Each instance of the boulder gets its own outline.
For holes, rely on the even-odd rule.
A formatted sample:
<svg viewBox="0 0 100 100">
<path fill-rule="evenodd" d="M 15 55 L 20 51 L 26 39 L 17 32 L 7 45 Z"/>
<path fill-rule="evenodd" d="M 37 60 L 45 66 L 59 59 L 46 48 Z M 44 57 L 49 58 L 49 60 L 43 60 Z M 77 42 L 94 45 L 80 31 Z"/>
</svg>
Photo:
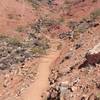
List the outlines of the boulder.
<svg viewBox="0 0 100 100">
<path fill-rule="evenodd" d="M 95 46 L 94 47 L 94 48 L 88 51 L 86 55 L 87 62 L 92 65 L 97 64 L 95 63 L 100 63 L 100 43 L 99 43 Z"/>
</svg>

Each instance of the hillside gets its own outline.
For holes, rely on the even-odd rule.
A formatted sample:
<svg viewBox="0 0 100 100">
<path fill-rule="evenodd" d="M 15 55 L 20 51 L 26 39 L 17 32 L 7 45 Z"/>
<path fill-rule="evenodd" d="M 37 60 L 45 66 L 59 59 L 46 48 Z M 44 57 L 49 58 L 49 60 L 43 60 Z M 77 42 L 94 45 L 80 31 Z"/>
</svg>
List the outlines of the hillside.
<svg viewBox="0 0 100 100">
<path fill-rule="evenodd" d="M 2 0 L 0 3 L 0 81 L 0 100 L 100 100 L 100 1 L 98 0 Z"/>
</svg>

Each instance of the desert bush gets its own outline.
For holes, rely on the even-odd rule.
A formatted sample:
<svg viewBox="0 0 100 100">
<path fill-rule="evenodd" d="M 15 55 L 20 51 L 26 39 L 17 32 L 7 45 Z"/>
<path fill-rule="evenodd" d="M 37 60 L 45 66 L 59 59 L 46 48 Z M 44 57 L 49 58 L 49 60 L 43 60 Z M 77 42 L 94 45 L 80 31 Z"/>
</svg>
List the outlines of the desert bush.
<svg viewBox="0 0 100 100">
<path fill-rule="evenodd" d="M 16 64 L 24 64 L 24 62 L 26 59 L 36 57 L 42 55 L 40 54 L 45 54 L 46 52 L 47 47 L 48 49 L 48 44 L 46 43 L 48 43 L 46 39 L 44 39 L 41 37 L 38 39 L 37 37 L 37 41 L 36 43 L 38 44 L 35 44 L 35 40 L 34 39 L 30 39 L 30 37 L 28 41 L 24 41 L 17 39 L 19 38 L 10 37 L 6 37 L 1 35 L 0 40 L 0 70 L 5 70 L 11 68 L 12 70 L 12 65 L 14 68 Z"/>
<path fill-rule="evenodd" d="M 24 28 L 20 26 L 21 27 L 17 27 L 16 31 L 19 32 L 23 32 L 24 30 Z"/>
<path fill-rule="evenodd" d="M 8 41 L 8 44 L 15 46 L 22 46 L 22 44 L 20 40 L 16 38 L 12 37 L 14 38 L 8 38 L 7 43 Z"/>
<path fill-rule="evenodd" d="M 59 20 L 59 23 L 62 24 L 66 21 L 65 20 L 62 16 Z"/>
<path fill-rule="evenodd" d="M 100 100 L 100 93 L 96 95 L 97 100 Z"/>
<path fill-rule="evenodd" d="M 92 12 L 91 12 L 90 16 L 92 19 L 96 19 L 96 18 L 100 17 L 100 8 L 98 9 L 97 9 Z"/>
<path fill-rule="evenodd" d="M 57 45 L 57 50 L 60 50 L 62 48 L 62 44 L 60 43 L 61 44 Z"/>
<path fill-rule="evenodd" d="M 40 39 L 40 42 L 39 40 L 35 43 L 37 44 L 33 43 L 36 44 L 31 48 L 31 52 L 34 54 L 45 54 L 47 49 L 49 48 L 48 41 L 47 39 L 42 39 L 44 38 Z"/>
<path fill-rule="evenodd" d="M 78 22 L 74 21 L 69 21 L 67 24 L 68 27 L 73 30 L 78 26 Z"/>
<path fill-rule="evenodd" d="M 31 48 L 31 52 L 34 54 L 44 54 L 45 52 L 45 50 L 41 47 L 36 46 L 36 47 Z"/>
<path fill-rule="evenodd" d="M 91 20 L 89 20 L 89 23 L 87 20 L 83 19 L 78 22 L 74 21 L 72 21 L 68 22 L 68 27 L 75 32 L 83 33 L 86 32 L 89 27 L 91 27 L 92 23 L 93 24 Z"/>
<path fill-rule="evenodd" d="M 49 27 L 54 26 L 59 24 L 59 22 L 55 21 L 57 20 L 46 18 L 42 18 L 38 19 L 38 20 L 35 24 L 31 24 L 30 26 L 31 28 L 34 32 L 35 33 L 39 33 L 44 30 L 47 30 Z"/>
<path fill-rule="evenodd" d="M 0 34 L 0 41 L 2 39 L 6 39 L 8 37 L 6 35 Z"/>
<path fill-rule="evenodd" d="M 33 8 L 36 9 L 39 7 L 39 4 L 41 0 L 28 0 L 26 1 L 30 2 Z"/>
</svg>

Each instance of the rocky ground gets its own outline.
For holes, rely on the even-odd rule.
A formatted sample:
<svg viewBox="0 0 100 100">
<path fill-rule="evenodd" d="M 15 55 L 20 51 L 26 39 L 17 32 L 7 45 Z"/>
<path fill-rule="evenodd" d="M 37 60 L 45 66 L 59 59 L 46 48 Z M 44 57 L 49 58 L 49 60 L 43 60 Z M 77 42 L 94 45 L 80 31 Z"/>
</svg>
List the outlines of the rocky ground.
<svg viewBox="0 0 100 100">
<path fill-rule="evenodd" d="M 66 43 L 66 45 L 63 50 L 58 60 L 57 60 L 55 65 L 51 67 L 51 74 L 49 79 L 50 85 L 50 87 L 47 92 L 48 92 L 47 100 L 100 100 L 100 49 L 99 45 L 100 41 L 100 29 L 99 31 L 100 25 L 100 17 L 96 18 L 98 17 L 93 18 L 95 12 L 93 13 L 92 14 L 92 19 L 90 16 L 84 17 L 84 19 L 78 21 L 71 19 L 71 21 L 68 26 L 70 29 L 70 31 L 64 32 L 59 34 L 60 39 L 64 39 Z M 85 6 L 82 8 L 85 9 Z M 74 17 L 74 14 L 73 15 Z"/>
<path fill-rule="evenodd" d="M 44 40 L 41 36 L 35 35 L 33 37 L 32 33 L 29 33 L 27 39 L 25 40 L 19 40 L 18 38 L 12 37 L 12 38 L 7 36 L 1 35 L 0 40 L 0 72 L 1 78 L 2 80 L 0 84 L 2 89 L 2 87 L 5 88 L 1 90 L 5 90 L 3 92 L 9 91 L 8 94 L 9 94 L 13 93 L 8 90 L 14 86 L 15 88 L 18 84 L 19 88 L 23 88 L 27 87 L 28 84 L 32 81 L 33 81 L 37 72 L 37 63 L 39 58 L 41 54 L 45 54 L 46 53 L 46 49 L 49 48 L 48 42 L 44 37 Z M 1 98 L 2 98 L 4 94 L 1 91 Z M 19 92 L 19 90 L 18 89 L 13 92 Z M 21 93 L 17 93 L 18 95 Z M 30 82 L 27 82 L 28 81 Z"/>
<path fill-rule="evenodd" d="M 0 100 L 24 100 L 20 97 L 24 96 L 21 94 L 29 87 L 31 87 L 31 84 L 34 83 L 37 78 L 38 68 L 40 66 L 50 67 L 50 70 L 47 68 L 50 75 L 45 79 L 45 73 L 44 78 L 46 81 L 48 77 L 49 85 L 47 92 L 43 92 L 43 96 L 40 91 L 43 100 L 100 100 L 100 1 L 98 0 L 2 0 L 0 3 L 0 61 L 0 81 L 0 96 Z M 45 58 L 43 56 L 44 54 L 48 58 L 47 52 L 52 52 L 52 48 L 58 52 L 59 49 L 61 54 L 57 53 L 56 58 L 54 55 L 51 61 L 48 57 L 50 62 L 41 65 L 40 61 Z M 57 38 L 60 43 L 55 43 Z M 27 96 L 32 96 L 35 94 L 31 95 L 30 94 Z M 39 82 L 42 80 L 39 78 Z M 50 41 L 53 39 L 54 42 Z M 52 47 L 53 43 L 55 45 Z M 47 81 L 43 83 L 48 83 Z M 43 71 L 39 73 L 42 73 Z M 44 84 L 43 85 L 45 88 Z M 41 84 L 40 87 L 41 89 Z"/>
</svg>

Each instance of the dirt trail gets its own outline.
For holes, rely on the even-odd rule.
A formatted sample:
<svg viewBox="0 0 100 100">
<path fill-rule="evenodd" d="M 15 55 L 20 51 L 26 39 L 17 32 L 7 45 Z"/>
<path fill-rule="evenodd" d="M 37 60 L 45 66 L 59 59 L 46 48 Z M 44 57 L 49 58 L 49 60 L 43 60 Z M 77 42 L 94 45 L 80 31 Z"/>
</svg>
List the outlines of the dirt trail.
<svg viewBox="0 0 100 100">
<path fill-rule="evenodd" d="M 55 60 L 59 57 L 60 51 L 61 50 L 57 50 L 57 46 L 59 42 L 56 41 L 52 42 L 52 44 L 51 48 L 48 52 L 48 54 L 41 58 L 39 64 L 37 77 L 35 81 L 25 92 L 23 96 L 23 99 L 26 100 L 42 100 L 41 95 L 43 92 L 44 91 L 46 90 L 49 84 L 48 79 L 50 70 L 49 69 L 49 68 Z"/>
</svg>

